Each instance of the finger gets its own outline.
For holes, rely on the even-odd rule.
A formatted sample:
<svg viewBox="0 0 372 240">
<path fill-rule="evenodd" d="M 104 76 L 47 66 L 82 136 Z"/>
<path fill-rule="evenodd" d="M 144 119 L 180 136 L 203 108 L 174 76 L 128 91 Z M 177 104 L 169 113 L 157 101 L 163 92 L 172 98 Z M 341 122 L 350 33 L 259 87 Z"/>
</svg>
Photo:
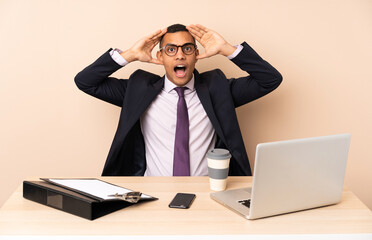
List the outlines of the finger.
<svg viewBox="0 0 372 240">
<path fill-rule="evenodd" d="M 191 27 L 187 27 L 187 28 L 191 34 L 195 37 L 198 37 L 200 39 L 203 35 L 198 29 Z"/>
<path fill-rule="evenodd" d="M 195 25 L 192 24 L 186 27 L 189 31 L 190 29 L 193 30 L 195 32 L 200 32 L 203 30 Z"/>
<path fill-rule="evenodd" d="M 148 40 L 148 47 L 152 50 L 160 41 L 160 36 L 159 38 L 152 40 Z"/>
<path fill-rule="evenodd" d="M 159 60 L 155 58 L 153 58 L 148 62 L 160 65 L 163 65 L 163 63 Z"/>
<path fill-rule="evenodd" d="M 199 25 L 190 25 L 190 28 L 199 33 L 200 34 L 204 35 L 205 34 L 208 32 L 208 29 L 203 26 L 198 24 Z"/>
<path fill-rule="evenodd" d="M 156 40 L 160 40 L 160 39 L 167 31 L 166 27 L 165 29 L 162 29 L 161 32 L 159 32 L 156 36 L 155 35 L 153 39 Z"/>
<path fill-rule="evenodd" d="M 150 47 L 151 47 L 152 50 L 159 42 L 160 41 L 156 41 L 152 43 Z"/>
<path fill-rule="evenodd" d="M 147 36 L 148 39 L 152 39 L 156 38 L 156 36 L 160 34 L 162 31 L 163 30 L 158 29 L 160 30 L 158 30 L 155 32 Z"/>
<path fill-rule="evenodd" d="M 154 43 L 154 44 L 149 45 L 148 47 L 148 51 L 151 52 L 152 52 L 155 47 L 157 44 Z"/>
<path fill-rule="evenodd" d="M 163 35 L 167 32 L 167 28 L 164 28 L 162 31 L 162 35 Z"/>
<path fill-rule="evenodd" d="M 198 54 L 200 55 L 196 56 L 196 59 L 202 59 L 207 58 L 210 56 L 205 53 L 202 54 Z"/>
<path fill-rule="evenodd" d="M 156 46 L 159 41 L 160 40 L 156 40 L 146 39 L 142 46 L 142 50 L 150 50 L 150 51 Z"/>
<path fill-rule="evenodd" d="M 211 30 L 207 28 L 200 24 L 196 24 L 196 28 L 197 26 L 201 31 L 202 32 L 206 33 Z"/>
<path fill-rule="evenodd" d="M 146 37 L 148 41 L 154 42 L 158 43 L 160 40 L 161 36 L 162 36 L 166 33 L 167 29 L 162 29 L 164 30 L 158 30 L 155 32 L 151 34 Z"/>
<path fill-rule="evenodd" d="M 156 33 L 158 34 L 152 35 L 154 36 L 150 39 L 152 40 L 160 40 L 161 37 L 167 32 L 167 28 L 163 28 L 165 29 L 159 30 L 161 31 Z"/>
<path fill-rule="evenodd" d="M 200 42 L 201 37 L 200 37 L 193 32 L 191 31 L 189 31 L 192 36 L 199 42 Z"/>
<path fill-rule="evenodd" d="M 155 45 L 158 44 L 161 38 L 159 36 L 158 38 L 151 40 L 150 39 L 150 43 Z"/>
</svg>

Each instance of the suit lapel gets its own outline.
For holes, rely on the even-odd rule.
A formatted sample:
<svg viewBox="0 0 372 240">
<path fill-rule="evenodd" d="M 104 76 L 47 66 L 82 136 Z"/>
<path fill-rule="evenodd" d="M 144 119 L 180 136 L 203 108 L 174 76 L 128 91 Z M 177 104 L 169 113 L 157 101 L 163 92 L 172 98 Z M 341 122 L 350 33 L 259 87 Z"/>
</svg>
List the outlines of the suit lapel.
<svg viewBox="0 0 372 240">
<path fill-rule="evenodd" d="M 213 105 L 211 100 L 210 95 L 208 88 L 208 87 L 205 82 L 201 79 L 200 78 L 199 74 L 195 69 L 194 73 L 195 79 L 195 87 L 196 91 L 201 103 L 209 118 L 217 134 L 226 145 L 226 143 L 225 138 L 222 129 L 214 111 Z"/>
<path fill-rule="evenodd" d="M 139 118 L 144 112 L 152 102 L 159 93 L 164 85 L 164 76 L 161 78 L 153 84 L 149 85 L 149 86 L 136 107 L 135 112 L 134 110 L 133 118 L 135 118 L 135 120 L 138 120 Z"/>
<path fill-rule="evenodd" d="M 123 116 L 123 122 L 125 123 L 124 128 L 124 134 L 125 136 L 128 132 L 133 126 L 140 118 L 141 116 L 146 110 L 155 98 L 159 93 L 164 85 L 164 77 L 163 77 L 158 80 L 153 83 L 154 84 L 149 84 L 145 91 L 140 93 L 137 93 L 139 96 L 134 99 L 130 99 L 131 102 L 127 103 L 127 109 L 123 110 L 124 115 Z"/>
</svg>

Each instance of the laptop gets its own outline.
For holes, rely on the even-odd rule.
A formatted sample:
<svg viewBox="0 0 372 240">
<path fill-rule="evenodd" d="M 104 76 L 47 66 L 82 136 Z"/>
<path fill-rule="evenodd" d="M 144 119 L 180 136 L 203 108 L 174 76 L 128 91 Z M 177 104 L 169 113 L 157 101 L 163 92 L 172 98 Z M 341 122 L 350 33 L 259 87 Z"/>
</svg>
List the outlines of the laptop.
<svg viewBox="0 0 372 240">
<path fill-rule="evenodd" d="M 324 206 L 333 204 L 340 203 L 343 186 L 350 141 L 350 134 L 335 135 L 257 144 L 256 155 L 252 186 L 251 188 L 244 188 L 211 193 L 210 197 L 216 201 L 248 219 L 255 219 Z"/>
</svg>

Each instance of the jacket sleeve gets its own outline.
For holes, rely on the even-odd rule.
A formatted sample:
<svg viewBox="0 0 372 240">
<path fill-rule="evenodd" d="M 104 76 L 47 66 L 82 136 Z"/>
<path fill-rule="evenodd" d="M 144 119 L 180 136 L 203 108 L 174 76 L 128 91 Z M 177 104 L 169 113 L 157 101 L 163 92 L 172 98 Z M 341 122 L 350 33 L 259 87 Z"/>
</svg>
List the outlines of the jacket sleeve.
<svg viewBox="0 0 372 240">
<path fill-rule="evenodd" d="M 128 80 L 120 80 L 109 76 L 116 71 L 122 67 L 113 60 L 109 52 L 112 50 L 110 49 L 100 57 L 94 62 L 77 74 L 74 80 L 78 88 L 84 92 L 92 96 L 102 100 L 113 104 L 118 106 L 122 106 L 125 93 L 128 82 Z"/>
<path fill-rule="evenodd" d="M 282 77 L 280 73 L 272 66 L 258 55 L 245 41 L 242 45 L 243 45 L 243 49 L 241 51 L 232 61 L 244 71 L 250 74 L 249 76 L 240 78 L 235 78 L 229 79 L 230 90 L 234 101 L 235 107 L 238 107 L 261 97 L 267 94 L 275 89 L 279 86 L 282 81 Z"/>
</svg>

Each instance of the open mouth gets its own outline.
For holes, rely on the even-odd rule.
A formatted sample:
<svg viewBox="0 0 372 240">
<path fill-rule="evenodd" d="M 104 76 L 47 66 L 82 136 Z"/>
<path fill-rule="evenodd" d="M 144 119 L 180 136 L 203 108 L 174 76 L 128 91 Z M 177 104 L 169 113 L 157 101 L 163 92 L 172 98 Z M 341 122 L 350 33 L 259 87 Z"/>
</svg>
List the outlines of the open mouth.
<svg viewBox="0 0 372 240">
<path fill-rule="evenodd" d="M 183 65 L 177 65 L 174 69 L 175 72 L 177 77 L 182 78 L 186 75 L 186 67 Z"/>
</svg>

